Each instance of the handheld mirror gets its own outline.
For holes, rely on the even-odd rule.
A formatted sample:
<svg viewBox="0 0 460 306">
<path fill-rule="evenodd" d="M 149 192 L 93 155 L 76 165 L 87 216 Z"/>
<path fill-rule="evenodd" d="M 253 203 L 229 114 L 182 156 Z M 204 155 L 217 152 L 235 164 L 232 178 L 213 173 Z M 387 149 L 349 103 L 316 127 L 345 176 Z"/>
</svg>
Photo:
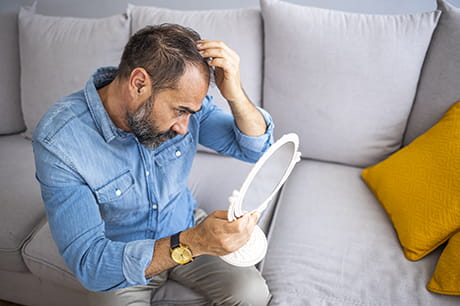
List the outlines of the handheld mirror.
<svg viewBox="0 0 460 306">
<path fill-rule="evenodd" d="M 287 179 L 297 162 L 300 161 L 300 152 L 298 152 L 299 140 L 296 134 L 291 133 L 283 136 L 270 147 L 253 167 L 244 182 L 240 190 L 235 190 L 229 198 L 228 220 L 233 221 L 243 216 L 245 212 L 252 212 L 257 211 L 261 213 L 266 209 L 268 205 Z M 264 233 L 259 226 L 256 226 L 249 241 L 237 251 L 221 257 L 224 261 L 237 266 L 250 266 L 255 264 L 262 260 L 265 255 L 267 248 L 267 240 Z"/>
</svg>

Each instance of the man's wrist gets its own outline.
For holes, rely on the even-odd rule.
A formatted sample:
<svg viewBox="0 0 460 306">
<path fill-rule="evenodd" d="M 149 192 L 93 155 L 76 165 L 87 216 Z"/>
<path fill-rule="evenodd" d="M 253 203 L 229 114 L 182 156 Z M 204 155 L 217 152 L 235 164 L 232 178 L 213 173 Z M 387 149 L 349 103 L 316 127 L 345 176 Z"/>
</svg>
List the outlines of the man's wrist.
<svg viewBox="0 0 460 306">
<path fill-rule="evenodd" d="M 189 228 L 189 229 L 182 231 L 180 237 L 180 242 L 188 247 L 191 251 L 193 255 L 193 257 L 197 257 L 198 256 L 203 255 L 201 251 L 195 238 L 193 238 L 197 235 L 194 235 L 194 228 Z"/>
<path fill-rule="evenodd" d="M 231 99 L 227 99 L 227 100 L 230 105 L 234 105 L 244 103 L 250 102 L 249 99 L 243 89 L 241 93 L 242 94 L 232 97 Z"/>
</svg>

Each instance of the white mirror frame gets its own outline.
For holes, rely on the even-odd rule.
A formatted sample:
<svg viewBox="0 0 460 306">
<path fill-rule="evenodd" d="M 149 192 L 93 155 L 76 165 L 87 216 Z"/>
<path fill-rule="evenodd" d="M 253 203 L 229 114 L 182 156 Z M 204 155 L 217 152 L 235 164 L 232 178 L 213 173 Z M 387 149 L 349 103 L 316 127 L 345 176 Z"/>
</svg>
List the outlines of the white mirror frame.
<svg viewBox="0 0 460 306">
<path fill-rule="evenodd" d="M 239 191 L 235 190 L 229 198 L 228 221 L 233 221 L 243 216 L 245 212 L 242 207 L 243 200 L 246 193 L 252 182 L 260 170 L 275 152 L 284 145 L 289 142 L 294 143 L 294 148 L 293 153 L 285 172 L 272 192 L 257 209 L 253 211 L 263 212 L 285 182 L 296 164 L 300 159 L 301 154 L 298 152 L 299 142 L 298 134 L 290 133 L 283 136 L 270 147 L 257 162 L 251 170 Z M 256 226 L 249 241 L 241 248 L 237 251 L 221 257 L 224 261 L 233 265 L 242 267 L 254 265 L 263 259 L 266 253 L 268 244 L 264 233 L 259 226 Z"/>
</svg>

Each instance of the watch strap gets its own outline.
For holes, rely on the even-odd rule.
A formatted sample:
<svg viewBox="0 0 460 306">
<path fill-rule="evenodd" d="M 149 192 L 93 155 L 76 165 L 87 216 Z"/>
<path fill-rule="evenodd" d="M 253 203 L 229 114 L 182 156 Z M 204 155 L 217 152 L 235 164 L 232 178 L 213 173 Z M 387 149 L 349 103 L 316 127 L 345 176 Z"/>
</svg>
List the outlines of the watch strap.
<svg viewBox="0 0 460 306">
<path fill-rule="evenodd" d="M 180 237 L 179 237 L 181 232 L 179 232 L 171 236 L 170 241 L 170 248 L 173 249 L 174 249 L 180 246 Z"/>
</svg>

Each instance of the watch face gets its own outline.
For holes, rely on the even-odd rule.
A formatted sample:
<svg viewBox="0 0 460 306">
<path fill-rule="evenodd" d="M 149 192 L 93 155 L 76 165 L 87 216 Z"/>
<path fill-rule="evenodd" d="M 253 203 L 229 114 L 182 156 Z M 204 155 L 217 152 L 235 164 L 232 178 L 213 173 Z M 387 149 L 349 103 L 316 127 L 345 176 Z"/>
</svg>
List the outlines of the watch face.
<svg viewBox="0 0 460 306">
<path fill-rule="evenodd" d="M 180 264 L 184 264 L 190 262 L 192 259 L 192 255 L 191 251 L 187 248 L 182 247 L 178 247 L 174 249 L 173 249 L 171 253 L 171 256 L 174 261 Z"/>
</svg>

